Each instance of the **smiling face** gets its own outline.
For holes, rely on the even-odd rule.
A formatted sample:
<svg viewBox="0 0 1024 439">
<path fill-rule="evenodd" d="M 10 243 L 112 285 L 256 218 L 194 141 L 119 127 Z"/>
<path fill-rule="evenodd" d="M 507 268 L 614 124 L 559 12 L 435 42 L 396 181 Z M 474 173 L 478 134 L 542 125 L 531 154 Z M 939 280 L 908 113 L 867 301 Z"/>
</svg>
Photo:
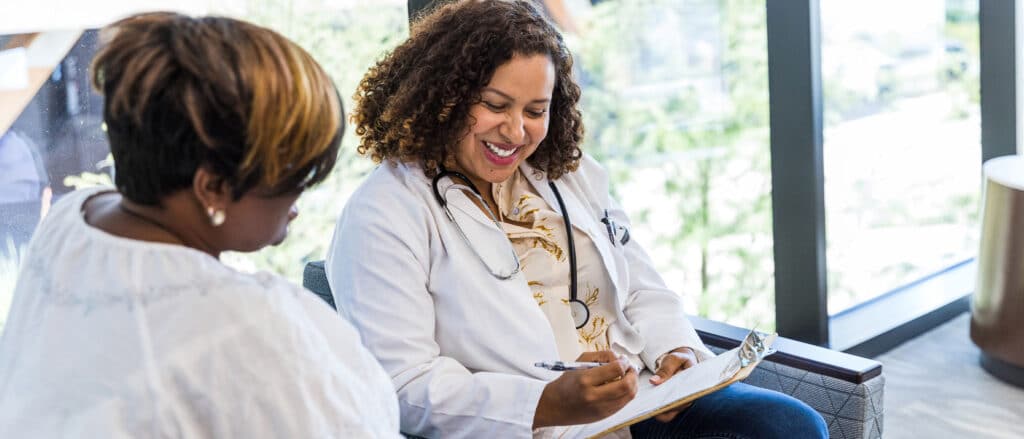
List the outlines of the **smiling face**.
<svg viewBox="0 0 1024 439">
<path fill-rule="evenodd" d="M 499 183 L 508 179 L 523 161 L 531 155 L 547 135 L 549 120 L 549 110 L 556 77 L 554 65 L 547 55 L 516 56 L 496 69 L 489 83 L 480 92 L 480 101 L 472 106 L 469 113 L 471 124 L 466 135 L 456 146 L 455 156 L 456 168 L 467 175 L 479 189 L 486 190 L 493 183 Z"/>
</svg>

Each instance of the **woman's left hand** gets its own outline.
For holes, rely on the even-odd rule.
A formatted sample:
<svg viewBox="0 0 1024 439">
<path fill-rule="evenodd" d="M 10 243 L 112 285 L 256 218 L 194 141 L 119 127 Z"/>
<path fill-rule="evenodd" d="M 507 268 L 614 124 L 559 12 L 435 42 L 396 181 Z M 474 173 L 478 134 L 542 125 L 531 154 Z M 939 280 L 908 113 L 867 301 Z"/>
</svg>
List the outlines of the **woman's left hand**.
<svg viewBox="0 0 1024 439">
<path fill-rule="evenodd" d="M 686 347 L 682 347 L 671 351 L 662 358 L 658 368 L 654 375 L 650 378 L 650 382 L 655 385 L 660 385 L 675 374 L 692 366 L 696 365 L 698 361 L 695 352 L 690 348 Z M 668 422 L 675 418 L 678 414 L 689 407 L 693 403 L 685 405 L 678 409 L 655 416 L 655 419 L 661 422 Z"/>
</svg>

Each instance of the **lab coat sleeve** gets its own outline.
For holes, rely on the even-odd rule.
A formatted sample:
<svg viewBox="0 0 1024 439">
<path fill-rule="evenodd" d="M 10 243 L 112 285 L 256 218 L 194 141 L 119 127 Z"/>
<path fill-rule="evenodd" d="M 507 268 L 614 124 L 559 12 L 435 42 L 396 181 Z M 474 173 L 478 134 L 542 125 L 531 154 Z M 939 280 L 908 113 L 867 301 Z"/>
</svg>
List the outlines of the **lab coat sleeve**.
<svg viewBox="0 0 1024 439">
<path fill-rule="evenodd" d="M 546 382 L 512 374 L 472 372 L 453 358 L 442 356 L 434 335 L 436 314 L 428 280 L 431 264 L 431 241 L 436 225 L 423 201 L 401 188 L 379 187 L 355 193 L 339 220 L 327 260 L 327 273 L 335 300 L 342 312 L 358 329 L 365 345 L 377 358 L 391 377 L 398 394 L 402 432 L 427 437 L 531 437 L 534 412 Z"/>
<path fill-rule="evenodd" d="M 656 370 L 656 360 L 663 354 L 680 347 L 689 347 L 695 351 L 699 361 L 712 357 L 713 353 L 704 346 L 686 315 L 680 295 L 668 288 L 645 251 L 634 238 L 619 247 L 624 254 L 628 273 L 628 295 L 624 308 L 624 314 L 645 340 L 645 346 L 639 356 L 649 369 Z M 633 229 L 625 212 L 608 191 L 607 173 L 588 155 L 581 163 L 581 169 L 587 177 L 586 185 L 595 190 L 591 196 L 607 197 L 607 201 L 601 204 L 609 207 L 609 214 L 617 224 L 626 226 L 628 230 Z"/>
</svg>

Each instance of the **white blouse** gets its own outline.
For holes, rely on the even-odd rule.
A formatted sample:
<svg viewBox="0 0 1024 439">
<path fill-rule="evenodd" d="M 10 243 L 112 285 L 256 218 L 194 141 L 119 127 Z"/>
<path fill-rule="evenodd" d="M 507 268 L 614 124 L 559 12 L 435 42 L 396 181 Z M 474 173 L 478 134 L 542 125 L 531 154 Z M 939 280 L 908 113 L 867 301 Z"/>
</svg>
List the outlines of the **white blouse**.
<svg viewBox="0 0 1024 439">
<path fill-rule="evenodd" d="M 56 204 L 36 233 L 28 249 L 15 290 L 11 312 L 0 343 L 0 430 L 8 437 L 399 437 L 398 403 L 390 379 L 362 345 L 355 330 L 314 295 L 270 273 L 246 274 L 233 270 L 207 254 L 183 246 L 146 242 L 113 236 L 87 224 L 81 213 L 83 203 L 100 189 L 75 191 Z"/>
</svg>

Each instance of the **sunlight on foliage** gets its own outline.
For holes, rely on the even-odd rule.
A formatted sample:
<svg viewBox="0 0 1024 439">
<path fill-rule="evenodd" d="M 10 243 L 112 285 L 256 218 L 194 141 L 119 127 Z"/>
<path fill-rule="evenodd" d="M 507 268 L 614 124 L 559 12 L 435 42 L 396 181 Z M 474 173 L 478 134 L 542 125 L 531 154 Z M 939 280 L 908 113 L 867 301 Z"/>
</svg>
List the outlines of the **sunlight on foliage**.
<svg viewBox="0 0 1024 439">
<path fill-rule="evenodd" d="M 683 294 L 693 311 L 702 316 L 766 330 L 774 328 L 774 285 L 765 0 L 606 0 L 595 4 L 579 27 L 581 33 L 565 35 L 576 60 L 575 73 L 583 91 L 582 108 L 587 132 L 583 149 L 597 158 L 610 172 L 614 194 L 633 219 L 634 236 L 646 248 L 671 288 Z M 409 33 L 405 0 L 247 0 L 245 12 L 232 15 L 276 29 L 308 50 L 332 76 L 351 110 L 351 96 L 365 71 Z M 223 261 L 244 271 L 269 270 L 300 283 L 304 263 L 324 258 L 337 217 L 349 195 L 374 167 L 370 159 L 356 155 L 357 138 L 348 130 L 335 171 L 323 184 L 307 191 L 299 201 L 300 217 L 290 225 L 289 238 L 281 245 L 250 254 L 226 254 Z M 825 84 L 827 120 L 851 118 L 867 107 L 890 106 L 892 102 L 834 82 Z M 946 68 L 948 82 L 959 105 L 951 117 L 962 119 L 978 101 L 977 71 Z M 976 40 L 977 28 L 968 20 L 948 20 L 949 33 L 965 41 Z M 65 179 L 64 183 L 75 188 L 110 183 L 109 175 L 87 173 Z M 853 297 L 856 292 L 840 286 L 840 276 L 830 277 L 831 297 Z M 971 212 L 972 197 L 959 197 L 947 203 L 951 210 Z M 918 214 L 903 206 L 885 206 L 891 218 Z M 977 57 L 977 45 L 966 45 L 964 56 Z"/>
</svg>

